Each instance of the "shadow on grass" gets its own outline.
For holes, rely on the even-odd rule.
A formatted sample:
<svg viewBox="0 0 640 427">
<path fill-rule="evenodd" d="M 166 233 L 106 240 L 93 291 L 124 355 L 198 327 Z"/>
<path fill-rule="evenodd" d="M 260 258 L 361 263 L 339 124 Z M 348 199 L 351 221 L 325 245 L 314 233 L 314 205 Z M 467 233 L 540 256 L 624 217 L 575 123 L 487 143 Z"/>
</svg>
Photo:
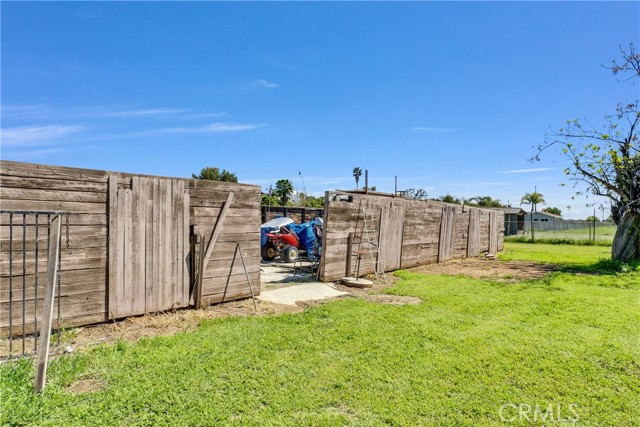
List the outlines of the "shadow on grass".
<svg viewBox="0 0 640 427">
<path fill-rule="evenodd" d="M 626 263 L 616 260 L 602 258 L 591 264 L 567 264 L 559 267 L 559 271 L 567 273 L 577 273 L 597 275 L 615 275 L 621 273 L 628 273 L 636 271 L 640 271 L 640 262 L 637 261 Z"/>
</svg>

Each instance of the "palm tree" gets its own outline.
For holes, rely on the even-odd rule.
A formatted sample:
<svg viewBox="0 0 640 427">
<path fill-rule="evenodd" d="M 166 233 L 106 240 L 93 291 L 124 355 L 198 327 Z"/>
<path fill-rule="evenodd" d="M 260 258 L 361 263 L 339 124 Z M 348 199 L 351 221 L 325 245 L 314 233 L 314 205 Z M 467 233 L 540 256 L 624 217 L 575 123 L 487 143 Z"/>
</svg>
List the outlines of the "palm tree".
<svg viewBox="0 0 640 427">
<path fill-rule="evenodd" d="M 359 167 L 355 167 L 353 170 L 353 175 L 355 179 L 356 183 L 356 188 L 358 188 L 359 179 L 362 174 L 362 169 Z"/>
<path fill-rule="evenodd" d="M 292 182 L 288 179 L 281 179 L 276 182 L 274 193 L 279 199 L 281 205 L 286 206 L 289 199 L 294 190 Z"/>
<path fill-rule="evenodd" d="M 531 204 L 531 210 L 530 219 L 531 225 L 532 241 L 534 240 L 534 236 L 533 217 L 534 212 L 537 212 L 537 204 L 541 203 L 545 203 L 544 196 L 536 191 L 532 193 L 527 193 L 523 196 L 521 200 L 521 204 Z"/>
</svg>

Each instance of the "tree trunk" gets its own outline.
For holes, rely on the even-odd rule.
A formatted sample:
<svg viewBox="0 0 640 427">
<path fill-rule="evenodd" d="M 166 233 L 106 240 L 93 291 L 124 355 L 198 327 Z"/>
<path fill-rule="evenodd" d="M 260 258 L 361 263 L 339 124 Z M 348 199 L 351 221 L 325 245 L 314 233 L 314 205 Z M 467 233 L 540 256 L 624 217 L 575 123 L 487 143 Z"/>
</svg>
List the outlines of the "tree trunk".
<svg viewBox="0 0 640 427">
<path fill-rule="evenodd" d="M 617 229 L 614 238 L 612 250 L 612 259 L 624 262 L 635 261 L 640 260 L 640 213 L 628 210 L 624 213 L 622 218 L 617 225 Z"/>
</svg>

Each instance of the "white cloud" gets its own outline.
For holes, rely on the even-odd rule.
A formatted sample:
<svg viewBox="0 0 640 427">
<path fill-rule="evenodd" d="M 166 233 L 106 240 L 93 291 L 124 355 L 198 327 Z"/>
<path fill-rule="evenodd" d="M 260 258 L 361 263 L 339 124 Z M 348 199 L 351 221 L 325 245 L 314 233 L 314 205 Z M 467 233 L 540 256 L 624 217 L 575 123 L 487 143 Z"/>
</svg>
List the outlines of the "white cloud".
<svg viewBox="0 0 640 427">
<path fill-rule="evenodd" d="M 108 117 L 136 117 L 145 116 L 168 115 L 172 115 L 186 112 L 187 110 L 183 109 L 165 108 L 153 108 L 151 109 L 129 110 L 98 111 L 90 112 L 86 113 L 90 115 Z"/>
<path fill-rule="evenodd" d="M 2 105 L 1 110 L 3 119 L 13 118 L 16 119 L 41 119 L 51 117 L 53 110 L 45 104 L 26 104 L 22 105 Z"/>
<path fill-rule="evenodd" d="M 218 122 L 208 125 L 189 128 L 170 128 L 162 130 L 162 132 L 171 133 L 219 133 L 238 132 L 252 130 L 261 128 L 265 126 L 264 124 L 249 124 L 233 123 Z"/>
<path fill-rule="evenodd" d="M 415 132 L 422 133 L 441 133 L 456 132 L 462 130 L 459 128 L 446 128 L 430 127 L 426 127 L 417 126 L 410 128 L 410 130 Z"/>
<path fill-rule="evenodd" d="M 198 114 L 194 116 L 194 113 L 188 114 L 191 110 L 180 108 L 152 107 L 150 108 L 134 108 L 123 106 L 92 106 L 64 107 L 52 106 L 44 104 L 24 104 L 20 105 L 2 105 L 2 114 L 3 118 L 41 120 L 66 120 L 82 118 L 137 118 L 163 116 L 161 117 L 172 116 L 179 118 L 191 118 L 212 117 L 215 115 L 220 115 L 225 113 L 218 113 Z"/>
<path fill-rule="evenodd" d="M 278 83 L 272 82 L 262 79 L 258 79 L 250 83 L 239 84 L 232 87 L 232 88 L 239 92 L 245 92 L 264 88 L 269 89 L 273 89 L 281 87 Z"/>
<path fill-rule="evenodd" d="M 3 146 L 8 147 L 28 146 L 47 145 L 52 143 L 63 142 L 59 140 L 85 130 L 84 126 L 77 125 L 35 125 L 33 126 L 27 126 L 8 128 L 2 129 L 0 139 Z"/>
<path fill-rule="evenodd" d="M 503 171 L 498 172 L 498 173 L 503 174 L 512 174 L 529 173 L 544 172 L 549 171 L 554 169 L 552 168 L 532 168 L 528 169 L 518 169 Z"/>
<path fill-rule="evenodd" d="M 267 82 L 267 81 L 262 79 L 258 79 L 255 83 L 256 85 L 268 88 L 277 88 L 281 86 L 277 83 Z"/>
</svg>

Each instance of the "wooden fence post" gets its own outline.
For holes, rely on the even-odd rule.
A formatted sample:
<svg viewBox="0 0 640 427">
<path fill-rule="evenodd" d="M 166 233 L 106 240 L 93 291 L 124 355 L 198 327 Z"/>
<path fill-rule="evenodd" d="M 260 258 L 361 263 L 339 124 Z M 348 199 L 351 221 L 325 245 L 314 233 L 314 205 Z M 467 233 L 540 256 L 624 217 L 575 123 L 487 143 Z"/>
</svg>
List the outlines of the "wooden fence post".
<svg viewBox="0 0 640 427">
<path fill-rule="evenodd" d="M 347 242 L 347 253 L 346 258 L 345 277 L 350 277 L 351 275 L 351 267 L 353 252 L 353 248 L 354 232 L 350 232 L 348 235 Z"/>
</svg>

